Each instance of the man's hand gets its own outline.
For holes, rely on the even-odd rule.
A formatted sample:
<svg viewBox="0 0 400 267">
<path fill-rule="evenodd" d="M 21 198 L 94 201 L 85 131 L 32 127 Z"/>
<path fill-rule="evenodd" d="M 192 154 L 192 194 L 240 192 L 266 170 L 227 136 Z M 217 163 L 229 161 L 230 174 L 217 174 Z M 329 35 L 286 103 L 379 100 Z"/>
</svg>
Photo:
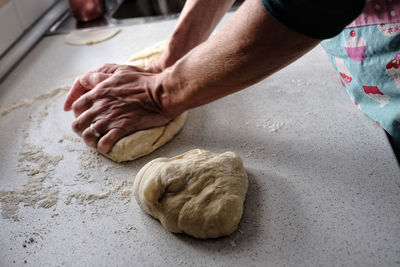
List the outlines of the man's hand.
<svg viewBox="0 0 400 267">
<path fill-rule="evenodd" d="M 72 109 L 76 118 L 72 125 L 73 130 L 84 139 L 87 145 L 95 148 L 102 153 L 108 153 L 116 142 L 123 137 L 128 135 L 136 131 L 166 124 L 173 118 L 162 107 L 160 98 L 162 93 L 162 88 L 157 83 L 156 74 L 146 73 L 141 69 L 136 67 L 130 66 L 111 64 L 106 64 L 95 71 L 89 72 L 79 77 L 74 83 L 65 101 L 64 110 L 68 111 Z"/>
<path fill-rule="evenodd" d="M 67 96 L 67 98 L 64 104 L 64 111 L 70 111 L 72 107 L 73 102 L 77 100 L 81 96 L 87 92 L 92 89 L 98 84 L 103 81 L 112 76 L 112 74 L 119 72 L 127 71 L 136 72 L 147 72 L 147 71 L 138 67 L 126 65 L 110 64 L 105 64 L 97 69 L 93 71 L 88 72 L 84 75 L 80 76 L 76 79 Z"/>
<path fill-rule="evenodd" d="M 100 153 L 108 153 L 114 144 L 121 138 L 133 132 L 152 127 L 163 125 L 184 111 L 210 102 L 243 89 L 265 78 L 294 61 L 320 42 L 318 40 L 302 35 L 288 28 L 270 16 L 260 0 L 247 0 L 213 38 L 203 41 L 204 37 L 208 35 L 210 28 L 202 29 L 201 39 L 192 31 L 197 41 L 188 46 L 184 53 L 178 54 L 178 60 L 168 67 L 168 60 L 164 60 L 166 64 L 159 64 L 163 69 L 160 73 L 154 66 L 146 70 L 135 67 L 109 64 L 82 76 L 75 82 L 67 98 L 64 109 L 74 111 L 76 118 L 72 128 L 82 137 L 89 146 L 96 147 Z M 174 43 L 184 39 L 179 37 L 192 24 L 182 22 L 175 33 L 165 55 L 169 59 L 168 53 L 176 51 Z M 199 0 L 193 0 L 186 10 L 188 16 L 183 16 L 182 21 L 191 17 L 189 11 L 194 11 L 198 5 L 213 13 L 213 9 Z M 233 0 L 227 0 L 223 3 L 229 3 Z M 223 13 L 221 8 L 217 14 Z M 220 17 L 214 13 L 214 18 Z M 202 19 L 197 14 L 195 18 Z"/>
</svg>

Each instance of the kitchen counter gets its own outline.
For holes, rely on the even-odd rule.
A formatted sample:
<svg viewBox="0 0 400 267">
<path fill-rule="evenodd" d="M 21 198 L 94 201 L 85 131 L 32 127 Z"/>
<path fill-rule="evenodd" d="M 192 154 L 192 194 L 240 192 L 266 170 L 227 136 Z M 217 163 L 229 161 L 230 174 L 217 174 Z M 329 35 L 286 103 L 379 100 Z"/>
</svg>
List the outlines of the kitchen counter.
<svg viewBox="0 0 400 267">
<path fill-rule="evenodd" d="M 0 202 L 1 206 L 0 231 L 0 266 L 7 266 L 245 266 L 398 266 L 400 261 L 400 170 L 383 130 L 361 113 L 347 97 L 322 48 L 318 46 L 298 61 L 267 79 L 245 90 L 189 112 L 187 122 L 183 129 L 172 141 L 150 155 L 126 164 L 116 164 L 102 157 L 87 147 L 71 130 L 73 115 L 62 111 L 65 90 L 52 91 L 71 84 L 76 76 L 107 62 L 124 63 L 132 54 L 168 37 L 177 20 L 170 20 L 123 27 L 119 34 L 106 42 L 90 46 L 70 46 L 64 43 L 64 35 L 46 36 L 23 60 L 0 85 Z M 142 212 L 132 197 L 132 183 L 137 172 L 147 162 L 158 157 L 173 156 L 194 148 L 202 148 L 217 152 L 234 151 L 242 157 L 249 176 L 249 186 L 243 217 L 237 231 L 231 236 L 214 240 L 197 240 L 187 236 L 168 233 L 158 222 Z"/>
</svg>

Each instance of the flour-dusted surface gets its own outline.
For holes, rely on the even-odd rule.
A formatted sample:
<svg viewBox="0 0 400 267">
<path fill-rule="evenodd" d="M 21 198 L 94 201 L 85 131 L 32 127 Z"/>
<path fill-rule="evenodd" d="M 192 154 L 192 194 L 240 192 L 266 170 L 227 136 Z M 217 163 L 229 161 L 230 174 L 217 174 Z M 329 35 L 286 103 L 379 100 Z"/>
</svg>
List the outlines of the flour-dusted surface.
<svg viewBox="0 0 400 267">
<path fill-rule="evenodd" d="M 71 129 L 73 114 L 61 111 L 65 94 L 61 93 L 17 108 L 0 117 L 0 206 L 0 266 L 129 266 L 138 263 L 142 266 L 338 266 L 398 266 L 400 242 L 400 187 L 400 173 L 383 132 L 357 110 L 347 97 L 321 48 L 317 47 L 301 60 L 251 88 L 190 112 L 185 127 L 173 140 L 152 154 L 127 164 L 116 164 L 87 148 Z M 219 153 L 230 150 L 241 156 L 249 176 L 249 186 L 242 219 L 236 232 L 227 238 L 203 241 L 167 232 L 157 221 L 144 214 L 132 199 L 132 185 L 134 176 L 144 164 L 157 157 L 170 157 L 198 147 Z M 105 62 L 124 63 L 129 56 L 168 37 L 176 21 L 166 21 L 123 28 L 120 34 L 105 42 L 92 46 L 69 46 L 64 43 L 64 36 L 47 37 L 38 44 L 0 86 L 0 110 L 71 84 L 78 74 L 96 68 Z"/>
</svg>

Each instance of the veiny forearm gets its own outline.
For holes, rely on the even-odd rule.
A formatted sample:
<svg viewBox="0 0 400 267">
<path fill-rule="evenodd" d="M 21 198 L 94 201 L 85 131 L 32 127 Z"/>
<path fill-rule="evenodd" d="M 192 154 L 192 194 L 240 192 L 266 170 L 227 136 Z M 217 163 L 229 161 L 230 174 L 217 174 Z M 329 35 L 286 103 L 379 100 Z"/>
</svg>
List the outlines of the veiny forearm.
<svg viewBox="0 0 400 267">
<path fill-rule="evenodd" d="M 235 0 L 187 0 L 178 21 L 169 41 L 164 57 L 165 57 L 165 68 L 173 64 L 193 48 L 207 39 L 228 9 L 232 6 Z"/>
<path fill-rule="evenodd" d="M 241 7 L 216 35 L 195 48 L 169 68 L 159 75 L 158 81 L 163 91 L 158 93 L 162 106 L 169 112 L 174 115 L 191 108 L 202 105 L 247 87 L 263 79 L 294 61 L 318 44 L 319 40 L 313 39 L 295 32 L 286 27 L 278 22 L 267 13 L 262 5 L 261 0 L 246 0 Z"/>
</svg>

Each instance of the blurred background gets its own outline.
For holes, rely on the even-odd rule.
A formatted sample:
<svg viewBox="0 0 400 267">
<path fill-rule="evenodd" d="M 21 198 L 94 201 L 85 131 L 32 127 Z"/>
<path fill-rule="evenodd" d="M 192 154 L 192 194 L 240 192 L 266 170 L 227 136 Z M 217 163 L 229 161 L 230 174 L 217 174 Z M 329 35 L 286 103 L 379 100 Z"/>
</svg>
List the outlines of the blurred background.
<svg viewBox="0 0 400 267">
<path fill-rule="evenodd" d="M 45 34 L 52 34 L 67 33 L 75 29 L 123 24 L 128 25 L 146 22 L 150 20 L 163 19 L 168 16 L 172 17 L 176 17 L 183 7 L 185 0 L 0 0 L 0 59 L 23 34 L 32 29 L 44 16 L 51 17 L 41 24 L 41 32 L 36 28 L 36 40 Z M 233 7 L 235 8 L 244 0 L 238 0 Z M 46 31 L 42 32 L 45 27 Z"/>
</svg>

